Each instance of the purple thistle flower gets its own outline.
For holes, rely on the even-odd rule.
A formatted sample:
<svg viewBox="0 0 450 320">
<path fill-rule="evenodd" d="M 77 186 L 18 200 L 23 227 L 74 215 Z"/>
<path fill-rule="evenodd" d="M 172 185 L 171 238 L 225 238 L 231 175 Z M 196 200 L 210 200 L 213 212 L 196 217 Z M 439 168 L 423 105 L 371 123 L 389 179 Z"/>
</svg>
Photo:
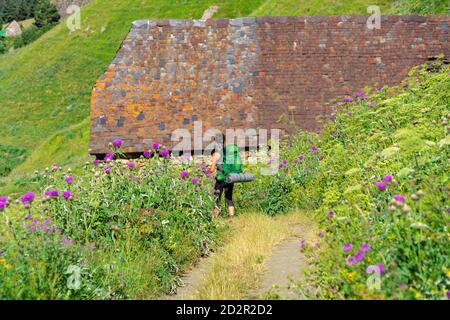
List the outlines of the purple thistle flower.
<svg viewBox="0 0 450 320">
<path fill-rule="evenodd" d="M 30 231 L 35 232 L 37 230 L 35 225 L 30 225 L 32 226 L 29 226 Z"/>
<path fill-rule="evenodd" d="M 378 189 L 378 190 L 383 191 L 385 191 L 386 187 L 384 183 L 376 181 L 375 183 L 374 181 L 374 183 Z"/>
<path fill-rule="evenodd" d="M 329 115 L 329 120 L 334 121 L 336 120 L 336 115 L 337 114 L 333 113 Z"/>
<path fill-rule="evenodd" d="M 8 203 L 9 199 L 9 198 L 5 196 L 1 196 L 0 198 L 0 202 L 4 203 Z"/>
<path fill-rule="evenodd" d="M 55 189 L 51 190 L 50 190 L 46 192 L 45 191 L 45 196 L 53 198 L 57 198 L 59 195 L 59 191 Z"/>
<path fill-rule="evenodd" d="M 183 171 L 179 173 L 180 177 L 184 179 L 188 177 L 189 176 L 189 172 L 185 171 Z"/>
<path fill-rule="evenodd" d="M 135 168 L 135 163 L 130 161 L 130 162 L 127 163 L 128 168 L 133 169 L 131 168 Z"/>
<path fill-rule="evenodd" d="M 297 164 L 299 161 L 300 160 L 296 158 L 296 160 L 295 158 L 293 162 Z"/>
<path fill-rule="evenodd" d="M 31 220 L 33 217 L 31 213 L 28 213 L 25 217 L 26 219 Z"/>
<path fill-rule="evenodd" d="M 94 166 L 95 165 L 99 164 L 100 161 L 96 159 L 94 160 L 93 161 Z"/>
<path fill-rule="evenodd" d="M 66 245 L 70 245 L 74 243 L 74 240 L 68 239 L 70 238 L 67 238 L 64 236 L 61 237 L 61 242 L 62 244 L 68 246 Z"/>
<path fill-rule="evenodd" d="M 122 146 L 123 142 L 121 139 L 118 138 L 112 141 L 112 145 L 117 148 Z"/>
<path fill-rule="evenodd" d="M 325 233 L 322 231 L 321 230 L 318 234 L 319 237 L 322 238 L 324 237 Z"/>
<path fill-rule="evenodd" d="M 169 150 L 165 149 L 164 149 L 160 151 L 160 155 L 164 157 L 167 157 L 169 154 Z"/>
<path fill-rule="evenodd" d="M 382 273 L 380 274 L 385 273 L 385 266 L 383 264 L 379 263 L 378 265 L 377 263 L 377 266 L 379 270 L 379 272 Z"/>
<path fill-rule="evenodd" d="M 363 243 L 361 246 L 361 251 L 366 252 L 370 250 L 371 248 L 370 244 L 366 243 Z"/>
<path fill-rule="evenodd" d="M 4 211 L 4 210 L 6 207 L 6 203 L 4 202 L 0 202 L 0 211 Z"/>
<path fill-rule="evenodd" d="M 105 167 L 104 170 L 105 175 L 106 174 L 110 174 L 110 167 Z"/>
<path fill-rule="evenodd" d="M 386 175 L 383 177 L 383 181 L 389 183 L 393 181 L 393 177 L 390 175 Z"/>
<path fill-rule="evenodd" d="M 312 145 L 310 149 L 312 153 L 317 153 L 319 149 L 318 148 L 316 145 Z"/>
<path fill-rule="evenodd" d="M 70 191 L 64 191 L 62 194 L 63 198 L 67 200 L 68 200 L 72 199 L 73 195 L 74 194 Z"/>
<path fill-rule="evenodd" d="M 327 214 L 328 217 L 331 218 L 334 216 L 334 212 L 333 211 L 329 211 Z"/>
<path fill-rule="evenodd" d="M 199 177 L 195 177 L 191 180 L 192 184 L 197 184 L 200 180 L 200 178 Z"/>
<path fill-rule="evenodd" d="M 356 94 L 355 96 L 360 98 L 361 100 L 365 100 L 367 98 L 364 92 L 362 91 L 361 91 L 357 93 Z"/>
<path fill-rule="evenodd" d="M 21 202 L 25 205 L 27 205 L 31 203 L 35 198 L 35 194 L 32 192 L 28 192 L 21 196 L 20 198 Z"/>
<path fill-rule="evenodd" d="M 111 153 L 107 153 L 104 158 L 104 161 L 112 161 L 114 159 L 114 155 Z"/>
<path fill-rule="evenodd" d="M 405 83 L 403 86 L 403 88 L 406 88 L 404 89 L 409 88 L 410 84 L 409 83 Z"/>
<path fill-rule="evenodd" d="M 305 247 L 305 240 L 301 240 L 300 244 L 300 248 L 302 251 Z"/>
<path fill-rule="evenodd" d="M 364 259 L 365 255 L 365 251 L 361 250 L 359 250 L 354 257 L 356 263 L 357 262 L 358 262 Z"/>
<path fill-rule="evenodd" d="M 343 245 L 343 251 L 346 252 L 350 251 L 353 247 L 354 246 L 350 243 L 347 243 Z"/>
<path fill-rule="evenodd" d="M 353 265 L 357 262 L 354 257 L 350 257 L 346 259 L 347 266 L 348 265 L 350 266 Z"/>
<path fill-rule="evenodd" d="M 149 150 L 145 150 L 143 154 L 145 158 L 149 158 L 151 156 L 152 152 Z"/>
<path fill-rule="evenodd" d="M 400 202 L 404 202 L 405 201 L 405 197 L 403 195 L 399 195 L 398 194 L 394 195 L 393 199 L 396 201 Z"/>
<path fill-rule="evenodd" d="M 72 184 L 74 179 L 73 178 L 72 176 L 69 176 L 65 177 L 64 181 L 69 184 Z"/>
<path fill-rule="evenodd" d="M 54 163 L 51 165 L 52 169 L 58 169 L 59 167 L 59 165 L 55 163 Z"/>
<path fill-rule="evenodd" d="M 155 148 L 155 150 L 160 148 L 161 146 L 162 145 L 158 142 L 155 142 L 155 144 L 154 142 L 152 146 L 154 150 Z"/>
<path fill-rule="evenodd" d="M 355 98 L 351 97 L 348 96 L 341 99 L 341 101 L 345 103 L 347 102 L 351 102 L 355 100 L 353 99 Z"/>
<path fill-rule="evenodd" d="M 449 289 L 446 293 L 446 298 L 449 299 L 450 299 L 450 291 Z"/>
</svg>

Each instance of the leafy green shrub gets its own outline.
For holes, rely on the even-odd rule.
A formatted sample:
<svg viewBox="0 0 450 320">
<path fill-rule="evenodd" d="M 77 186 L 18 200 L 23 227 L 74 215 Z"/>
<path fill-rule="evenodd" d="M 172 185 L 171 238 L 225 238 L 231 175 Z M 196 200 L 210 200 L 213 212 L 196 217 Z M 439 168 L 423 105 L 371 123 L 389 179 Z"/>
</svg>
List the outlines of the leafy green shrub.
<svg viewBox="0 0 450 320">
<path fill-rule="evenodd" d="M 282 213 L 286 213 L 292 206 L 292 202 L 289 195 L 292 189 L 292 184 L 288 176 L 281 174 L 271 178 L 265 189 L 263 196 L 259 205 L 261 211 L 265 213 L 270 215 L 274 215 Z"/>
<path fill-rule="evenodd" d="M 450 205 L 448 196 L 449 188 L 449 131 L 450 79 L 449 68 L 441 63 L 432 67 L 426 66 L 413 70 L 402 85 L 391 88 L 385 87 L 371 94 L 358 93 L 347 102 L 337 102 L 332 115 L 319 134 L 302 134 L 285 153 L 290 164 L 300 154 L 307 154 L 312 146 L 316 146 L 321 156 L 319 161 L 305 161 L 305 170 L 315 172 L 311 177 L 306 176 L 293 187 L 292 196 L 301 207 L 304 195 L 313 195 L 315 200 L 308 203 L 306 207 L 312 205 L 313 215 L 323 231 L 319 249 L 309 248 L 305 249 L 315 262 L 307 278 L 308 286 L 317 289 L 309 293 L 313 297 L 362 299 L 406 299 L 415 298 L 444 299 L 448 293 L 449 260 L 448 217 Z"/>
<path fill-rule="evenodd" d="M 7 47 L 4 41 L 4 38 L 0 37 L 0 54 L 3 54 L 7 52 Z"/>
<path fill-rule="evenodd" d="M 402 15 L 411 14 L 423 15 L 442 14 L 449 14 L 449 6 L 447 0 L 397 0 L 392 4 L 392 12 L 396 14 L 404 14 Z"/>
<path fill-rule="evenodd" d="M 24 30 L 21 36 L 15 37 L 14 36 L 12 46 L 17 49 L 27 45 L 31 43 L 37 39 L 51 28 L 51 26 L 47 25 L 41 28 L 39 28 L 34 25 L 33 25 L 28 28 Z"/>
</svg>

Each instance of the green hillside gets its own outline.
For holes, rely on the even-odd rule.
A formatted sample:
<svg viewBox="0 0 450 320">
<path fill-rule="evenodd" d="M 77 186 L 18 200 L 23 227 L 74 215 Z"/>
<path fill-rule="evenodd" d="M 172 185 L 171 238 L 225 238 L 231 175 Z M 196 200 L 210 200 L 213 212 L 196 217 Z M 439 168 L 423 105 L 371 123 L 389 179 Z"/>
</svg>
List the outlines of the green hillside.
<svg viewBox="0 0 450 320">
<path fill-rule="evenodd" d="M 81 30 L 71 34 L 63 22 L 33 43 L 14 52 L 0 56 L 0 112 L 2 116 L 2 124 L 0 128 L 0 150 L 10 150 L 8 158 L 0 160 L 0 191 L 12 192 L 28 184 L 27 178 L 22 178 L 23 174 L 54 162 L 65 164 L 77 164 L 87 156 L 88 128 L 87 118 L 89 114 L 91 90 L 96 80 L 100 76 L 111 61 L 128 31 L 133 20 L 148 18 L 199 18 L 208 7 L 217 4 L 220 8 L 215 17 L 229 17 L 265 15 L 339 15 L 354 14 L 367 15 L 368 0 L 337 1 L 326 1 L 310 0 L 301 2 L 289 0 L 276 1 L 250 0 L 229 0 L 225 1 L 203 0 L 190 1 L 182 0 L 171 1 L 163 0 L 94 0 L 91 4 L 82 9 Z M 405 1 L 394 2 L 387 0 L 379 0 L 382 10 L 394 10 L 399 13 L 407 13 L 410 7 L 404 5 Z M 427 13 L 443 11 L 442 1 L 427 2 Z M 71 156 L 74 144 L 81 154 Z M 414 1 L 409 3 L 420 3 L 424 1 Z"/>
</svg>

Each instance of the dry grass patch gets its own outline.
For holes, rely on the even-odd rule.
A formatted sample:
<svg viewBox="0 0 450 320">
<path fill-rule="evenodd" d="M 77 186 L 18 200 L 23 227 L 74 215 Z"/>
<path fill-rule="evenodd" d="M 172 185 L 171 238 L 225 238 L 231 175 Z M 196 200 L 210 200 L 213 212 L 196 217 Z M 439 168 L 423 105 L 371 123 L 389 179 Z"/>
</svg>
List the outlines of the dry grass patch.
<svg viewBox="0 0 450 320">
<path fill-rule="evenodd" d="M 298 211 L 290 214 L 273 218 L 257 213 L 250 213 L 239 217 L 235 221 L 225 246 L 209 259 L 206 275 L 189 297 L 193 299 L 246 299 L 250 291 L 258 286 L 265 267 L 264 263 L 271 255 L 276 245 L 294 236 L 298 230 L 299 226 L 305 225 L 304 230 L 312 230 L 313 223 Z"/>
</svg>

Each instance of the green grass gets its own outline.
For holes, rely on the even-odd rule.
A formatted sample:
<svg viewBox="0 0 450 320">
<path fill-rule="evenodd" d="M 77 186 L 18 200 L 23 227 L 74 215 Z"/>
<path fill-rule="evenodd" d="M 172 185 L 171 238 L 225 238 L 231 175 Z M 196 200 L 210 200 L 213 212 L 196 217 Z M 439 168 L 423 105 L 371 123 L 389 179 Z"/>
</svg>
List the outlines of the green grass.
<svg viewBox="0 0 450 320">
<path fill-rule="evenodd" d="M 416 14 L 420 15 L 441 14 L 450 14 L 450 6 L 448 0 L 398 0 L 395 1 L 391 10 L 392 14 Z"/>
<path fill-rule="evenodd" d="M 73 125 L 52 135 L 36 148 L 32 154 L 23 162 L 19 164 L 3 182 L 4 186 L 0 185 L 1 194 L 8 194 L 13 196 L 26 189 L 35 190 L 41 186 L 33 182 L 34 178 L 29 174 L 37 168 L 45 168 L 56 162 L 60 165 L 71 165 L 73 170 L 76 172 L 80 171 L 82 164 L 91 158 L 86 151 L 88 147 L 89 139 L 89 130 L 90 120 L 87 118 L 80 123 Z"/>
<path fill-rule="evenodd" d="M 321 16 L 344 15 L 367 15 L 367 8 L 371 5 L 376 5 L 380 6 L 382 12 L 388 12 L 391 6 L 392 0 L 379 0 L 375 1 L 371 0 L 348 0 L 344 1 L 326 0 L 311 0 L 307 1 L 291 0 L 268 0 L 252 13 L 253 16 L 259 16 L 272 15 L 279 16 L 290 15 L 288 16 L 296 15 L 307 16 L 316 15 Z"/>
</svg>

